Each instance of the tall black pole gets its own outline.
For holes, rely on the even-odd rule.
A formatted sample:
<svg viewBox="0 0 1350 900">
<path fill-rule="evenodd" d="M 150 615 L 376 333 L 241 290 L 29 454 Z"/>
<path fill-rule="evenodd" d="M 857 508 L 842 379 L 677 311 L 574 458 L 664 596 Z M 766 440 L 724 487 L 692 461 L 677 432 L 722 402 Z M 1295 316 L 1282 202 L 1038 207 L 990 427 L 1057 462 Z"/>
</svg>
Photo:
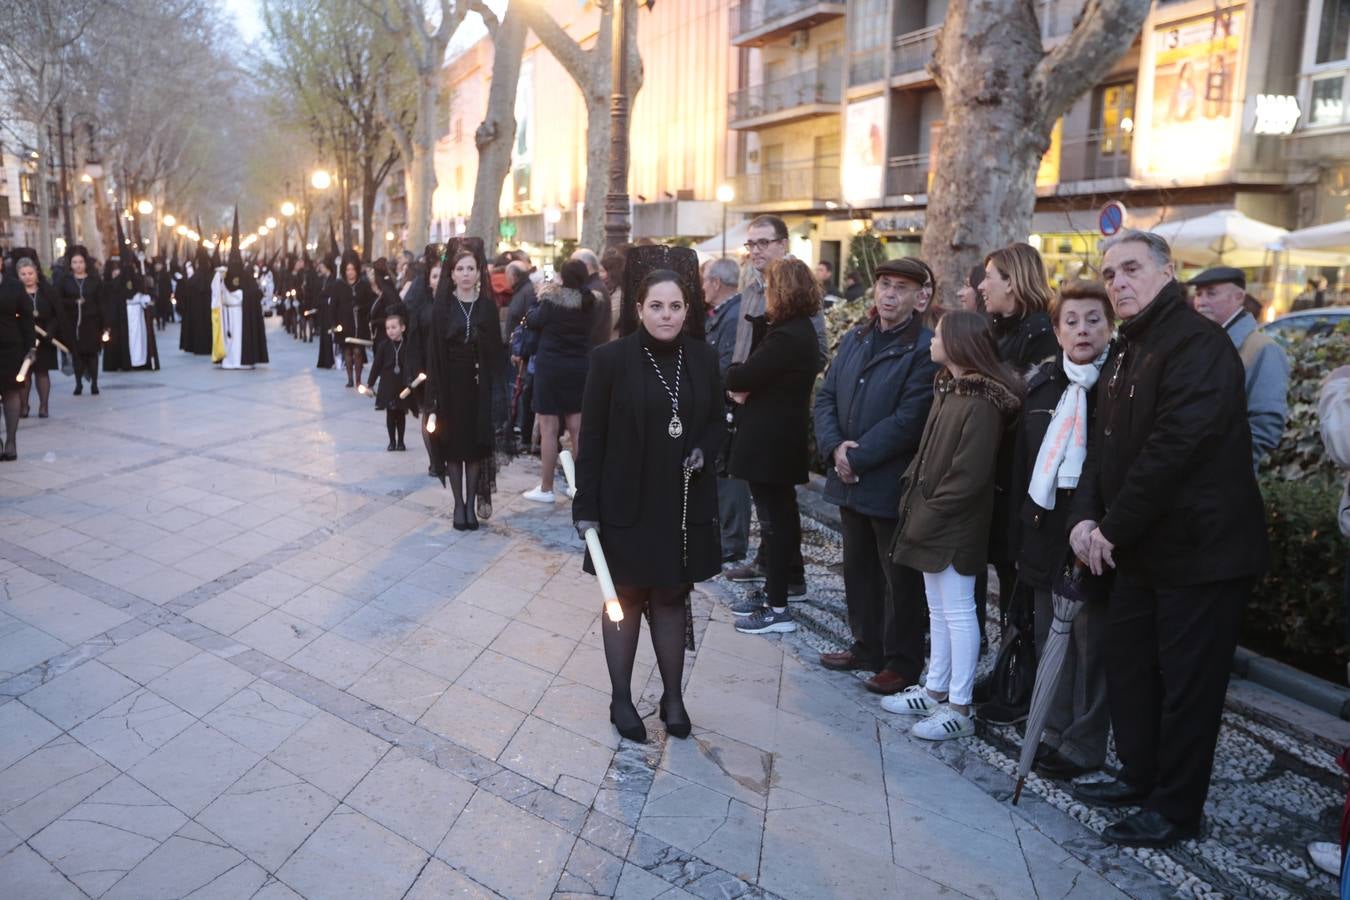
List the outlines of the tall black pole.
<svg viewBox="0 0 1350 900">
<path fill-rule="evenodd" d="M 629 102 L 628 95 L 627 0 L 609 0 L 611 5 L 612 45 L 611 69 L 613 77 L 611 101 L 611 142 L 608 190 L 606 197 L 604 231 L 606 248 L 616 248 L 628 242 L 630 233 L 630 208 L 628 190 L 629 156 L 628 137 Z"/>
<path fill-rule="evenodd" d="M 59 179 L 58 184 L 60 200 L 63 214 L 64 234 L 65 241 L 68 248 L 74 243 L 70 196 L 67 180 L 66 136 L 62 104 L 57 104 L 56 109 L 59 167 Z"/>
</svg>

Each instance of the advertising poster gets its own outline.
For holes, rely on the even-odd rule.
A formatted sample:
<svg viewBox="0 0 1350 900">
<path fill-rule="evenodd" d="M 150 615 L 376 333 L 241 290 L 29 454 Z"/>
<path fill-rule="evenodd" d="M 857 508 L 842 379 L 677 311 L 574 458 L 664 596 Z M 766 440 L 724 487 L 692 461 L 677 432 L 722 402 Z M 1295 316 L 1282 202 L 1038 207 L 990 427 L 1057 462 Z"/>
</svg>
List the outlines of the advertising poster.
<svg viewBox="0 0 1350 900">
<path fill-rule="evenodd" d="M 855 207 L 869 205 L 883 196 L 886 161 L 885 119 L 886 97 L 878 96 L 847 105 L 841 178 L 843 199 Z"/>
<path fill-rule="evenodd" d="M 1161 25 L 1152 36 L 1154 75 L 1148 157 L 1143 174 L 1168 180 L 1194 178 L 1223 173 L 1230 168 L 1243 109 L 1243 98 L 1239 96 L 1241 53 L 1246 12 L 1241 8 L 1227 8 L 1198 18 Z"/>
</svg>

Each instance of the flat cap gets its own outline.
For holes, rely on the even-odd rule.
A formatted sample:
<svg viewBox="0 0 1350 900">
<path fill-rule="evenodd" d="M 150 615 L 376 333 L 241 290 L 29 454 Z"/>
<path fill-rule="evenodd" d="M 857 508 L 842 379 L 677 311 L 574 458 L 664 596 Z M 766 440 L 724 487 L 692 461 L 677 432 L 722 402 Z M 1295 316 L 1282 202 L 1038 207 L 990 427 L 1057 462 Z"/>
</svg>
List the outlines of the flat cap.
<svg viewBox="0 0 1350 900">
<path fill-rule="evenodd" d="M 1245 289 L 1246 285 L 1245 276 L 1241 270 L 1233 267 L 1226 267 L 1222 266 L 1208 269 L 1202 272 L 1190 280 L 1187 284 L 1197 287 L 1211 285 L 1230 283 Z"/>
<path fill-rule="evenodd" d="M 875 271 L 876 278 L 886 275 L 902 277 L 912 281 L 921 286 L 933 286 L 935 280 L 931 269 L 917 257 L 901 257 L 894 259 L 888 259 L 878 265 Z"/>
</svg>

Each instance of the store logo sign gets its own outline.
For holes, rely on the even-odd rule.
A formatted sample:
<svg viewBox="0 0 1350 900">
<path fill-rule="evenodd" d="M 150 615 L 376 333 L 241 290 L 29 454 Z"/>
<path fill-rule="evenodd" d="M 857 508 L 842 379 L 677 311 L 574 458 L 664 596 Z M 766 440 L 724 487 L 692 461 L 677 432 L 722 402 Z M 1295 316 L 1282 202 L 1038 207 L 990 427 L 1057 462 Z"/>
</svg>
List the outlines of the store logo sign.
<svg viewBox="0 0 1350 900">
<path fill-rule="evenodd" d="M 1301 115 L 1301 111 L 1296 97 L 1288 95 L 1257 94 L 1255 98 L 1255 114 L 1253 132 L 1258 135 L 1287 135 L 1293 132 Z"/>
</svg>

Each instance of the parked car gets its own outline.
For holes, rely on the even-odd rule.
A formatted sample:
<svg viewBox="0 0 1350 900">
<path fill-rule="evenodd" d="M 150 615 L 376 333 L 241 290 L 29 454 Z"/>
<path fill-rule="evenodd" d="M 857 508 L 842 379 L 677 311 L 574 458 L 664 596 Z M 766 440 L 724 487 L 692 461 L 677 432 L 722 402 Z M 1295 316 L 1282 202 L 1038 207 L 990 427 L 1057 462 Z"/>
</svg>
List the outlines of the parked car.
<svg viewBox="0 0 1350 900">
<path fill-rule="evenodd" d="M 1294 311 L 1261 326 L 1261 330 L 1286 346 L 1293 341 L 1314 335 L 1330 333 L 1343 323 L 1350 323 L 1350 305 Z"/>
</svg>

